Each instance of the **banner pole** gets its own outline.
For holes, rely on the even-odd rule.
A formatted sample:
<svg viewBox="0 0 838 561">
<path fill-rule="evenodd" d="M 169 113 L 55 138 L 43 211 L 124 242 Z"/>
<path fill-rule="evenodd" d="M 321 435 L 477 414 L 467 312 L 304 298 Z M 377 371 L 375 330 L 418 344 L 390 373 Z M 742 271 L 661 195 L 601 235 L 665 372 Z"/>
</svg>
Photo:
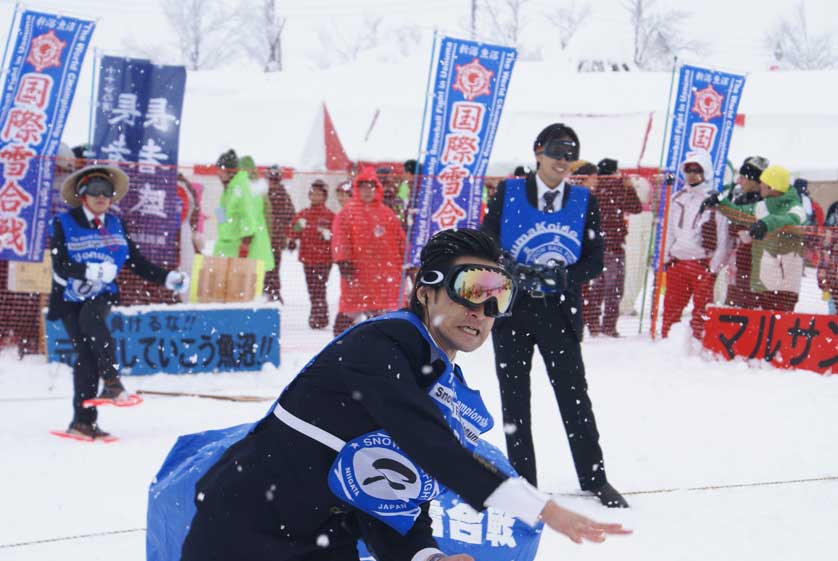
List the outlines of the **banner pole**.
<svg viewBox="0 0 838 561">
<path fill-rule="evenodd" d="M 645 304 L 648 285 L 649 270 L 653 259 L 653 252 L 654 242 L 657 235 L 657 217 L 653 216 L 651 233 L 647 250 L 647 257 L 644 278 L 638 334 L 642 334 L 642 328 L 645 311 Z M 663 136 L 659 160 L 659 173 L 662 168 L 666 146 L 671 107 L 671 102 L 678 57 L 676 55 L 673 60 L 673 66 L 671 74 Z M 656 284 L 654 288 L 650 333 L 653 339 L 655 338 L 655 328 L 657 316 L 657 302 L 659 294 L 661 278 L 659 273 L 656 277 Z M 668 192 L 670 187 L 666 186 L 662 193 L 666 198 L 663 219 L 663 225 L 664 229 L 662 243 L 665 242 L 665 229 L 667 224 L 669 197 Z"/>
<path fill-rule="evenodd" d="M 93 59 L 92 60 L 93 67 L 91 75 L 90 102 L 88 134 L 88 151 L 92 151 L 93 143 L 93 127 L 95 108 L 95 90 L 96 78 L 98 67 L 99 52 L 98 47 L 94 47 Z"/>
<path fill-rule="evenodd" d="M 411 213 L 415 210 L 419 179 L 422 173 L 421 165 L 422 161 L 422 149 L 427 121 L 428 103 L 430 95 L 429 93 L 432 75 L 433 75 L 438 36 L 438 30 L 434 29 L 431 54 L 427 76 L 425 93 L 426 93 L 423 110 L 422 124 L 420 130 L 420 137 L 418 141 L 416 166 L 407 209 L 406 210 L 407 228 L 402 271 L 399 288 L 399 298 L 402 299 L 406 281 L 407 273 L 409 266 L 408 259 L 410 254 L 413 230 L 413 226 L 417 215 Z"/>
<path fill-rule="evenodd" d="M 21 7 L 20 3 L 17 3 L 14 10 L 6 40 L 2 57 L 2 63 L 0 63 L 0 70 L 4 75 L 7 71 L 6 64 L 8 56 L 8 52 L 18 15 Z"/>
</svg>

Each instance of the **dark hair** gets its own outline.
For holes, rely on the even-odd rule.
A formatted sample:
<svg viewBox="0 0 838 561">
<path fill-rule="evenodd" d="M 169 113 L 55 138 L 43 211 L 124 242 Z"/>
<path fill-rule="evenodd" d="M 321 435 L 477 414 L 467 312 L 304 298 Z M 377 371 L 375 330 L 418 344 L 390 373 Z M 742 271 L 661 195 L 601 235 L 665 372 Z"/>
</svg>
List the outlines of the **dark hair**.
<svg viewBox="0 0 838 561">
<path fill-rule="evenodd" d="M 570 127 L 562 123 L 555 123 L 548 126 L 541 131 L 536 138 L 533 145 L 533 151 L 537 151 L 545 146 L 549 141 L 554 140 L 566 139 L 571 140 L 578 146 L 580 145 L 578 137 L 574 130 Z"/>
<path fill-rule="evenodd" d="M 598 170 L 597 166 L 589 162 L 582 165 L 573 172 L 573 175 L 580 176 L 587 176 L 598 175 Z"/>
<path fill-rule="evenodd" d="M 409 159 L 404 162 L 403 166 L 406 173 L 413 175 L 419 173 L 421 166 L 416 163 L 418 162 L 414 159 Z"/>
<path fill-rule="evenodd" d="M 420 268 L 417 274 L 410 300 L 409 309 L 421 318 L 423 314 L 423 305 L 418 301 L 417 291 L 421 284 L 420 280 L 426 271 L 433 270 L 447 271 L 456 258 L 467 256 L 498 262 L 501 256 L 501 251 L 494 239 L 487 234 L 475 229 L 462 229 L 456 230 L 450 229 L 437 232 L 426 244 L 423 248 L 420 255 Z"/>
<path fill-rule="evenodd" d="M 514 177 L 525 177 L 529 174 L 529 170 L 526 166 L 520 165 L 514 169 L 513 174 Z"/>
</svg>

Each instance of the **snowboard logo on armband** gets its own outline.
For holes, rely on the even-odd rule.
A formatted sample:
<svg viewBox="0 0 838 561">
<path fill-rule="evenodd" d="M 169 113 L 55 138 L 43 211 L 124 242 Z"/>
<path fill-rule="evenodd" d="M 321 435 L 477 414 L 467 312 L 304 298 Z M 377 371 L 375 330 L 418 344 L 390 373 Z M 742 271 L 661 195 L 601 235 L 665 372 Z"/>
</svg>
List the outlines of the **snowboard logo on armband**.
<svg viewBox="0 0 838 561">
<path fill-rule="evenodd" d="M 416 504 L 432 499 L 441 491 L 438 483 L 406 456 L 387 433 L 376 431 L 364 435 L 349 442 L 341 449 L 330 473 L 329 484 L 333 492 L 343 499 L 368 512 L 374 512 L 380 516 L 415 510 Z"/>
</svg>

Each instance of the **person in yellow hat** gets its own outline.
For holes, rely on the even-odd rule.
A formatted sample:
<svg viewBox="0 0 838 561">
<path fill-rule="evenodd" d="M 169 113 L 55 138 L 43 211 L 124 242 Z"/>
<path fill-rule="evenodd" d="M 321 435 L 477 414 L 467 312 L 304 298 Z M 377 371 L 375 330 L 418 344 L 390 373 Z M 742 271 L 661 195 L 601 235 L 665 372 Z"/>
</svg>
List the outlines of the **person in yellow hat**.
<svg viewBox="0 0 838 561">
<path fill-rule="evenodd" d="M 703 202 L 703 208 L 720 205 L 720 209 L 732 222 L 748 225 L 748 235 L 753 240 L 752 249 L 751 290 L 758 294 L 758 306 L 763 309 L 782 311 L 793 311 L 798 299 L 803 270 L 803 240 L 801 236 L 783 228 L 802 225 L 806 220 L 806 214 L 797 190 L 791 187 L 791 174 L 787 168 L 774 164 L 764 169 L 759 177 L 761 201 L 744 204 L 736 204 L 728 199 L 727 192 L 711 196 Z"/>
<path fill-rule="evenodd" d="M 108 212 L 112 205 L 128 193 L 130 179 L 120 168 L 95 164 L 79 170 L 67 177 L 61 188 L 62 198 L 72 209 L 53 218 L 50 229 L 53 276 L 47 319 L 62 321 L 77 357 L 73 369 L 74 394 L 73 399 L 73 418 L 67 431 L 58 435 L 81 440 L 107 440 L 113 438 L 98 426 L 96 406 L 108 404 L 123 406 L 137 404 L 140 400 L 127 392 L 120 380 L 114 340 L 110 333 L 106 319 L 111 307 L 119 301 L 119 288 L 115 280 L 121 270 L 127 268 L 144 279 L 163 285 L 176 292 L 186 293 L 190 278 L 184 273 L 166 270 L 152 263 L 142 255 L 128 233 L 122 219 Z M 100 377 L 104 383 L 101 393 L 97 394 Z"/>
</svg>

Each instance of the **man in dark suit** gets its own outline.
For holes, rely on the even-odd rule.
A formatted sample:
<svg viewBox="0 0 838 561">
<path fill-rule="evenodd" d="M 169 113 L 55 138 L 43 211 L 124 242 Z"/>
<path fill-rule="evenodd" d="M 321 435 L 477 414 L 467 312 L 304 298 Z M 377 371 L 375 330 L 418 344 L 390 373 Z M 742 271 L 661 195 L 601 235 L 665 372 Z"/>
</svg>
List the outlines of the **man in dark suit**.
<svg viewBox="0 0 838 561">
<path fill-rule="evenodd" d="M 114 341 L 106 322 L 111 307 L 119 302 L 119 288 L 115 280 L 120 270 L 127 267 L 142 278 L 182 293 L 188 292 L 189 280 L 186 274 L 161 268 L 144 257 L 130 237 L 121 219 L 107 210 L 128 193 L 130 179 L 121 169 L 112 166 L 94 165 L 79 170 L 68 177 L 62 185 L 61 196 L 71 209 L 52 219 L 50 236 L 53 277 L 47 320 L 62 320 L 76 355 L 73 371 L 74 390 L 73 403 L 73 418 L 64 436 L 87 441 L 110 439 L 110 435 L 98 426 L 96 405 L 110 403 L 124 406 L 135 403 L 120 381 Z M 104 383 L 101 393 L 97 396 L 100 377 Z"/>
<path fill-rule="evenodd" d="M 627 502 L 607 481 L 591 402 L 588 395 L 580 343 L 583 332 L 581 286 L 601 273 L 603 266 L 603 250 L 598 203 L 589 190 L 567 184 L 571 163 L 579 158 L 579 139 L 569 126 L 557 123 L 544 128 L 533 143 L 538 169 L 524 178 L 508 179 L 501 183 L 489 204 L 481 229 L 498 240 L 505 253 L 510 269 L 516 270 L 523 288 L 512 317 L 499 319 L 493 330 L 493 343 L 502 404 L 509 459 L 517 471 L 533 484 L 537 484 L 536 466 L 531 427 L 530 394 L 530 369 L 535 344 L 539 348 L 561 412 L 581 488 L 592 492 L 608 507 L 628 507 Z"/>
</svg>

